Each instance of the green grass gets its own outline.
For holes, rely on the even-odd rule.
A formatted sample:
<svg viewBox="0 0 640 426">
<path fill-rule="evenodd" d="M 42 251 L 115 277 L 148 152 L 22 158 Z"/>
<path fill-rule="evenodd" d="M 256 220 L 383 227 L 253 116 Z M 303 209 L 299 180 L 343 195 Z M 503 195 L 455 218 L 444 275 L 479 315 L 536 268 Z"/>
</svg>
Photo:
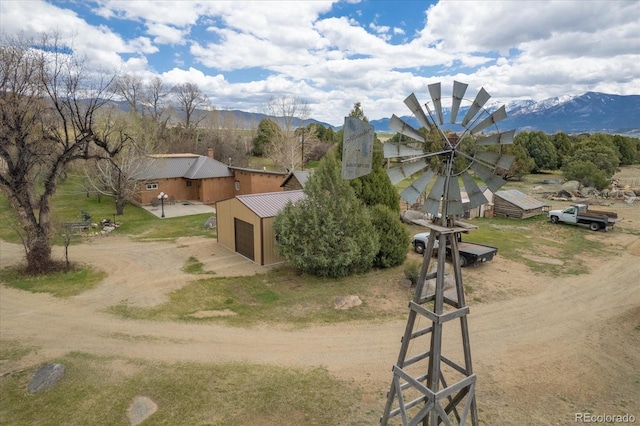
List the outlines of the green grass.
<svg viewBox="0 0 640 426">
<path fill-rule="evenodd" d="M 212 271 L 205 271 L 201 262 L 195 257 L 191 255 L 185 262 L 185 264 L 182 269 L 185 273 L 194 274 L 216 274 Z"/>
<path fill-rule="evenodd" d="M 158 410 L 143 424 L 194 425 L 234 425 L 251 424 L 274 425 L 294 424 L 303 425 L 357 425 L 372 424 L 377 420 L 378 412 L 367 414 L 361 400 L 362 390 L 334 378 L 323 368 L 283 368 L 242 363 L 214 364 L 181 363 L 169 364 L 93 356 L 81 353 L 72 353 L 53 361 L 65 364 L 65 375 L 55 386 L 34 394 L 27 394 L 27 386 L 36 368 L 0 377 L 0 424 L 23 425 L 59 425 L 63 424 L 96 425 L 128 424 L 127 409 L 136 396 L 146 396 L 157 404 Z"/>
<path fill-rule="evenodd" d="M 209 322 L 216 321 L 236 326 L 250 326 L 262 323 L 270 323 L 302 327 L 314 324 L 343 322 L 356 319 L 361 320 L 379 321 L 405 314 L 395 306 L 391 309 L 383 308 L 379 302 L 393 293 L 395 297 L 409 297 L 409 293 L 397 284 L 404 274 L 401 267 L 336 280 L 320 278 L 297 273 L 286 267 L 279 267 L 265 274 L 234 278 L 216 277 L 195 281 L 171 293 L 166 304 L 148 308 L 131 306 L 125 302 L 108 309 L 110 313 L 133 319 Z M 363 304 L 345 311 L 334 309 L 334 297 L 352 295 L 359 295 Z M 193 314 L 203 311 L 231 311 L 235 315 L 197 318 Z"/>
<path fill-rule="evenodd" d="M 471 222 L 479 228 L 462 237 L 466 240 L 497 247 L 499 255 L 510 260 L 526 264 L 534 272 L 556 276 L 566 274 L 580 274 L 589 272 L 587 257 L 606 253 L 607 249 L 597 242 L 589 239 L 590 233 L 576 226 L 552 224 L 544 214 L 536 217 L 520 220 L 504 218 L 495 218 L 489 219 L 481 218 L 475 219 Z M 563 262 L 562 266 L 533 260 L 527 257 L 535 256 Z"/>
<path fill-rule="evenodd" d="M 34 292 L 44 292 L 49 293 L 57 297 L 64 298 L 74 296 L 94 287 L 107 276 L 105 272 L 96 270 L 91 267 L 82 265 L 83 266 L 76 265 L 68 271 L 61 271 L 44 275 L 34 276 L 22 274 L 18 268 L 11 267 L 0 270 L 0 282 L 8 286 L 27 291 Z"/>
<path fill-rule="evenodd" d="M 150 240 L 166 240 L 173 241 L 177 238 L 182 237 L 200 236 L 211 238 L 217 237 L 215 231 L 205 228 L 204 224 L 211 214 L 205 214 L 159 219 L 144 209 L 132 204 L 126 205 L 123 215 L 114 216 L 115 207 L 112 199 L 103 196 L 99 198 L 94 194 L 88 197 L 78 184 L 76 179 L 70 178 L 59 186 L 58 190 L 52 198 L 52 219 L 57 222 L 80 222 L 83 210 L 90 214 L 93 222 L 99 222 L 103 219 L 114 219 L 122 225 L 114 231 L 114 235 L 127 235 L 139 241 Z M 20 243 L 20 238 L 15 229 L 19 229 L 15 216 L 11 210 L 6 196 L 0 196 L 0 239 L 14 243 Z M 62 245 L 62 240 L 54 235 L 53 244 Z M 72 244 L 81 242 L 82 238 L 74 237 Z"/>
<path fill-rule="evenodd" d="M 35 350 L 35 348 L 21 345 L 19 342 L 3 339 L 1 339 L 0 344 L 0 367 L 6 362 L 19 360 L 26 356 Z"/>
</svg>

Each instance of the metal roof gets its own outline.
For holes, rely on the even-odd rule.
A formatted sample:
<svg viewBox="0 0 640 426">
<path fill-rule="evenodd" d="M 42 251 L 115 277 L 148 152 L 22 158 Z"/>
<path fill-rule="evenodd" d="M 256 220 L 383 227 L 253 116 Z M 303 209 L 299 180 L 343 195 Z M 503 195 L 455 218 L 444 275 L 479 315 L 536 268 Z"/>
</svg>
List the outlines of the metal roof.
<svg viewBox="0 0 640 426">
<path fill-rule="evenodd" d="M 277 175 L 286 176 L 287 172 L 274 171 L 263 169 L 255 169 L 232 166 L 228 166 L 232 170 L 236 170 L 248 172 L 256 174 L 264 174 Z"/>
<path fill-rule="evenodd" d="M 307 181 L 311 175 L 313 171 L 294 171 L 289 173 L 283 182 L 280 186 L 284 187 L 287 183 L 292 177 L 295 177 L 301 186 L 304 187 Z"/>
<path fill-rule="evenodd" d="M 260 218 L 267 218 L 276 216 L 287 204 L 289 202 L 295 203 L 305 197 L 303 190 L 294 190 L 292 191 L 287 191 L 267 193 L 242 195 L 236 196 L 237 199 L 245 205 Z"/>
<path fill-rule="evenodd" d="M 531 210 L 546 206 L 544 203 L 515 189 L 510 190 L 496 191 L 495 196 L 499 197 L 512 204 L 524 210 Z"/>
<path fill-rule="evenodd" d="M 182 154 L 178 155 L 166 155 L 152 156 L 147 159 L 142 171 L 137 174 L 136 178 L 142 180 L 183 177 L 189 179 L 197 179 L 233 176 L 231 170 L 224 164 L 209 157 L 191 154 Z"/>
</svg>

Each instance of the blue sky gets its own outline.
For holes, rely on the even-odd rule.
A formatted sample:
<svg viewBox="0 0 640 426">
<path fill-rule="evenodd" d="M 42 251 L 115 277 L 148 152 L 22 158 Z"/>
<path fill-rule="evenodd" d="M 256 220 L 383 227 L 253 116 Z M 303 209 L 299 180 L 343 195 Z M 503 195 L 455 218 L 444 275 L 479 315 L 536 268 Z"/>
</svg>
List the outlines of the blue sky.
<svg viewBox="0 0 640 426">
<path fill-rule="evenodd" d="M 55 31 L 93 68 L 112 69 L 148 80 L 158 75 L 168 87 L 185 82 L 196 83 L 207 95 L 213 108 L 264 112 L 270 98 L 294 95 L 308 103 L 311 117 L 338 126 L 356 101 L 361 103 L 369 119 L 408 114 L 402 100 L 413 91 L 423 103 L 428 99 L 427 84 L 441 81 L 444 95 L 448 95 L 454 79 L 469 84 L 467 95 L 470 99 L 483 86 L 499 104 L 524 99 L 540 100 L 592 91 L 623 95 L 640 94 L 640 1 L 524 1 L 382 1 L 378 0 L 316 1 L 57 1 L 3 0 L 0 4 L 0 25 L 3 36 L 13 36 L 21 32 L 28 36 Z"/>
</svg>

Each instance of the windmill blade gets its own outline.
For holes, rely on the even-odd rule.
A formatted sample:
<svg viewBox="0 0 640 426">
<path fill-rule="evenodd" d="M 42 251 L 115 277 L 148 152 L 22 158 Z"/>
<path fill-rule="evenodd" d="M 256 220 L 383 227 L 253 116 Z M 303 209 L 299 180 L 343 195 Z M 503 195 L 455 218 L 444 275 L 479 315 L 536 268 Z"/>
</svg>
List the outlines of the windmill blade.
<svg viewBox="0 0 640 426">
<path fill-rule="evenodd" d="M 468 84 L 462 83 L 454 80 L 453 90 L 452 97 L 452 101 L 451 116 L 450 123 L 455 123 L 461 102 L 464 97 Z"/>
<path fill-rule="evenodd" d="M 425 142 L 423 135 L 417 130 L 393 114 L 390 120 L 389 124 L 389 128 L 397 132 L 409 137 L 413 139 L 421 142 Z"/>
<path fill-rule="evenodd" d="M 503 154 L 495 152 L 478 152 L 474 158 L 480 160 L 480 162 L 491 165 L 495 168 L 497 167 L 508 170 L 511 166 L 516 157 L 512 155 L 507 154 Z"/>
<path fill-rule="evenodd" d="M 474 208 L 488 203 L 488 201 L 484 194 L 468 172 L 464 171 L 461 175 L 464 187 L 467 193 L 470 203 L 470 208 Z"/>
<path fill-rule="evenodd" d="M 505 106 L 503 104 L 499 109 L 495 111 L 488 117 L 471 129 L 470 132 L 473 135 L 492 125 L 494 125 L 507 117 L 506 110 Z"/>
<path fill-rule="evenodd" d="M 484 88 L 481 88 L 461 123 L 462 126 L 466 127 L 469 122 L 473 119 L 480 110 L 490 98 L 491 96 L 486 92 Z"/>
<path fill-rule="evenodd" d="M 439 215 L 440 209 L 440 204 L 444 191 L 446 176 L 439 175 L 436 179 L 423 206 L 423 211 L 427 212 L 435 216 Z"/>
<path fill-rule="evenodd" d="M 515 133 L 515 129 L 504 132 L 495 133 L 487 137 L 478 140 L 476 144 L 481 146 L 494 145 L 504 145 L 513 143 Z"/>
<path fill-rule="evenodd" d="M 442 125 L 443 123 L 443 116 L 441 102 L 441 84 L 440 82 L 428 85 L 428 89 L 438 117 L 439 124 Z"/>
<path fill-rule="evenodd" d="M 405 105 L 409 108 L 414 115 L 423 126 L 429 129 L 433 127 L 429 121 L 417 98 L 413 92 L 404 100 Z"/>
<path fill-rule="evenodd" d="M 401 166 L 391 168 L 387 170 L 387 174 L 391 181 L 393 185 L 395 185 L 405 179 L 409 177 L 423 169 L 428 166 L 427 160 L 421 160 L 413 162 L 406 163 Z"/>
<path fill-rule="evenodd" d="M 419 197 L 424 190 L 435 174 L 432 170 L 428 170 L 411 184 L 411 185 L 401 192 L 401 198 L 411 205 L 413 205 Z"/>
<path fill-rule="evenodd" d="M 477 162 L 473 161 L 470 167 L 485 183 L 490 190 L 494 193 L 507 182 L 499 176 L 492 173 L 486 168 Z"/>
<path fill-rule="evenodd" d="M 406 157 L 422 155 L 425 153 L 420 149 L 414 148 L 401 143 L 385 142 L 383 145 L 383 154 L 385 159 L 389 158 L 400 157 Z"/>
<path fill-rule="evenodd" d="M 458 180 L 456 176 L 451 176 L 448 180 L 447 192 L 446 207 L 446 215 L 464 215 L 464 209 L 461 198 L 461 193 Z"/>
</svg>

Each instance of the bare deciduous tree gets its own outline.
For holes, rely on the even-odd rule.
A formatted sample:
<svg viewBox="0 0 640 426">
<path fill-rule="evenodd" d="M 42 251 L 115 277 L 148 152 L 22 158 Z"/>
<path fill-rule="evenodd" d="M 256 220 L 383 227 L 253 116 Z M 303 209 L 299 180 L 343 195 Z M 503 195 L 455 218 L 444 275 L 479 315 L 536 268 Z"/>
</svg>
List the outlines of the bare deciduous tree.
<svg viewBox="0 0 640 426">
<path fill-rule="evenodd" d="M 196 115 L 196 110 L 204 108 L 209 106 L 209 102 L 207 97 L 198 86 L 197 84 L 191 83 L 184 83 L 175 86 L 172 90 L 175 96 L 177 109 L 185 114 L 185 128 L 193 127 L 197 127 L 199 123 L 204 117 Z"/>
<path fill-rule="evenodd" d="M 280 129 L 266 149 L 267 155 L 273 162 L 276 166 L 290 171 L 300 169 L 302 164 L 302 154 L 301 152 L 303 148 L 302 139 L 303 134 L 297 135 L 296 130 L 299 126 L 303 126 L 303 121 L 309 117 L 309 108 L 308 103 L 298 97 L 291 95 L 278 98 L 272 98 L 267 105 L 268 114 L 274 117 L 278 121 Z"/>
<path fill-rule="evenodd" d="M 165 111 L 167 110 L 166 99 L 169 94 L 169 91 L 164 84 L 161 78 L 156 76 L 147 84 L 145 98 L 147 105 L 146 107 L 154 120 L 158 125 L 165 126 L 169 118 L 169 114 Z"/>
<path fill-rule="evenodd" d="M 137 114 L 139 113 L 144 114 L 144 109 L 141 108 L 141 103 L 144 102 L 144 85 L 142 79 L 138 76 L 126 74 L 115 79 L 113 87 L 114 92 L 125 100 L 133 114 Z"/>
<path fill-rule="evenodd" d="M 203 142 L 209 147 L 214 148 L 214 155 L 217 160 L 236 166 L 243 167 L 247 167 L 252 145 L 251 141 L 252 139 L 251 130 L 243 128 L 243 123 L 239 122 L 231 112 L 214 110 L 210 112 L 206 125 L 206 131 Z"/>
<path fill-rule="evenodd" d="M 73 161 L 94 157 L 94 148 L 110 157 L 118 154 L 128 140 L 102 140 L 94 131 L 94 115 L 109 98 L 110 89 L 114 76 L 101 73 L 91 74 L 77 57 L 69 53 L 70 49 L 62 45 L 56 36 L 45 36 L 37 43 L 32 40 L 2 38 L 0 45 L 0 155 L 4 163 L 0 170 L 0 190 L 5 194 L 25 233 L 27 269 L 33 273 L 45 273 L 55 266 L 51 256 L 51 198 L 56 191 L 59 179 Z"/>
<path fill-rule="evenodd" d="M 127 144 L 114 156 L 98 155 L 93 159 L 85 164 L 85 175 L 92 189 L 103 195 L 114 199 L 117 215 L 123 215 L 126 204 L 134 200 L 140 189 L 141 183 L 138 177 L 151 165 L 146 156 L 154 152 L 157 141 L 156 135 L 159 129 L 153 120 L 129 116 L 114 108 L 106 108 L 103 113 L 98 115 L 96 128 L 98 129 L 101 139 L 108 141 L 112 139 L 119 140 L 130 139 L 131 143 Z"/>
</svg>

